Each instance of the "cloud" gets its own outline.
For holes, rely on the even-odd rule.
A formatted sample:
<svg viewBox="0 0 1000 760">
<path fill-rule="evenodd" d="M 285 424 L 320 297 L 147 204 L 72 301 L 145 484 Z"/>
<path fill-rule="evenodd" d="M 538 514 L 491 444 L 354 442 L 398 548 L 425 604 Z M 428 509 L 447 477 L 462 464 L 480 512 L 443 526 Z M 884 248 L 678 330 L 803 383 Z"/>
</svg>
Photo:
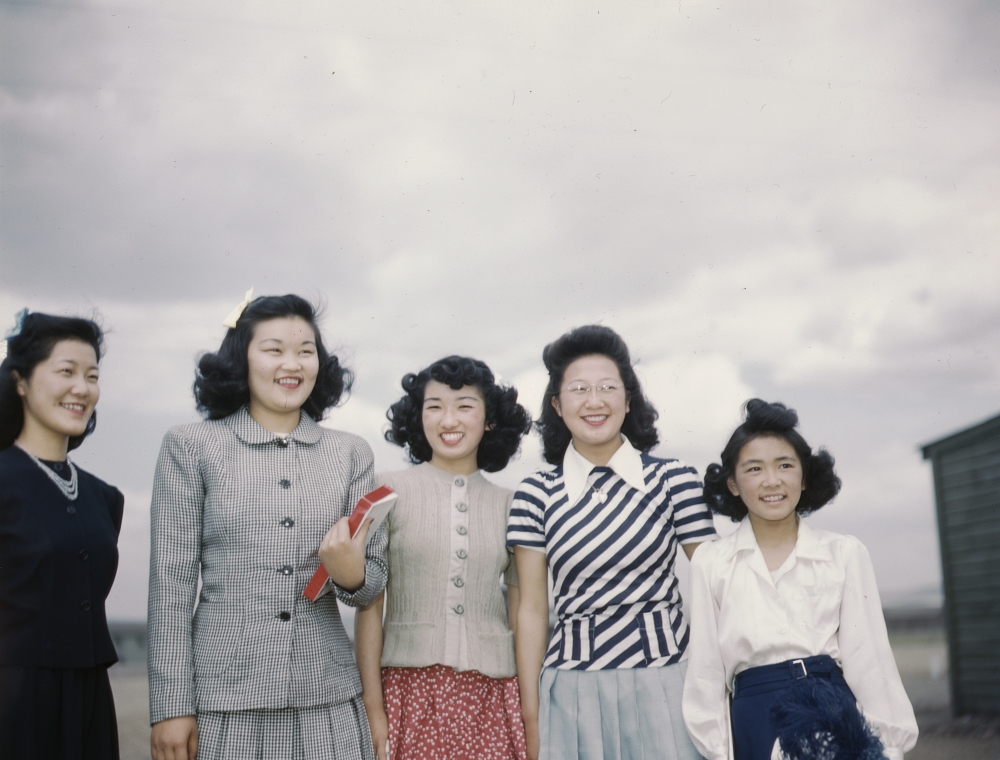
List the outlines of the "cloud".
<svg viewBox="0 0 1000 760">
<path fill-rule="evenodd" d="M 1000 405 L 999 213 L 995 201 L 1000 172 L 996 7 L 986 2 L 803 5 L 782 1 L 749 7 L 687 2 L 672 4 L 513 3 L 469 7 L 446 2 L 216 6 L 186 2 L 0 5 L 3 201 L 0 205 L 0 320 L 20 308 L 103 315 L 109 333 L 99 431 L 77 455 L 97 472 L 137 494 L 145 492 L 164 428 L 196 417 L 190 391 L 195 357 L 221 340 L 220 320 L 251 284 L 261 293 L 298 292 L 327 304 L 323 336 L 358 374 L 353 396 L 329 421 L 372 441 L 379 468 L 405 467 L 401 452 L 378 437 L 402 376 L 452 352 L 478 356 L 519 387 L 522 402 L 536 415 L 545 383 L 541 348 L 572 326 L 601 321 L 625 335 L 661 416 L 662 452 L 702 465 L 716 456 L 750 394 L 798 407 L 807 439 L 834 449 L 848 484 L 837 508 L 866 539 L 886 584 L 924 576 L 926 547 L 933 544 L 932 495 L 914 445 L 994 413 Z M 497 480 L 511 486 L 541 462 L 536 438 Z M 912 553 L 897 538 L 906 510 L 914 512 Z M 871 507 L 858 484 L 881 494 Z"/>
</svg>

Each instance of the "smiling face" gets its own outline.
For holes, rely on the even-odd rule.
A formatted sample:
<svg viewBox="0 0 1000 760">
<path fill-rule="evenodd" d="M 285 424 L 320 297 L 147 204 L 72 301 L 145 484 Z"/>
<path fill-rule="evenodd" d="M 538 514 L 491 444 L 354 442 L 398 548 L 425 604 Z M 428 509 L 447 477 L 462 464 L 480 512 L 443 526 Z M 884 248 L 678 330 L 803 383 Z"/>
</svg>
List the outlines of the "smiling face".
<svg viewBox="0 0 1000 760">
<path fill-rule="evenodd" d="M 289 433 L 298 425 L 300 408 L 306 401 L 314 388 L 319 369 L 319 361 L 313 327 L 300 317 L 283 317 L 259 322 L 248 348 L 248 382 L 250 394 L 250 414 L 259 424 L 275 433 Z"/>
<path fill-rule="evenodd" d="M 802 464 L 792 445 L 782 438 L 773 436 L 764 436 L 755 438 L 743 445 L 738 456 L 734 475 L 727 480 L 730 491 L 741 499 L 748 508 L 751 522 L 764 521 L 774 524 L 794 520 L 796 507 L 805 488 Z"/>
<path fill-rule="evenodd" d="M 552 405 L 569 430 L 576 450 L 594 464 L 604 465 L 622 444 L 620 432 L 629 408 L 629 403 L 617 365 L 608 357 L 601 355 L 591 355 L 579 358 L 568 365 L 564 373 L 560 393 L 552 398 Z"/>
<path fill-rule="evenodd" d="M 430 380 L 425 387 L 422 411 L 422 423 L 425 436 L 432 449 L 431 464 L 443 470 L 457 474 L 470 474 L 478 469 L 477 458 L 478 448 L 486 429 L 486 405 L 481 392 L 476 386 L 465 386 L 456 390 L 441 382 Z"/>
<path fill-rule="evenodd" d="M 38 364 L 27 379 L 18 378 L 16 386 L 22 401 L 24 412 L 24 424 L 19 440 L 38 439 L 61 440 L 61 449 L 64 455 L 66 442 L 69 437 L 83 435 L 100 395 L 97 357 L 91 344 L 77 340 L 62 340 L 55 344 L 49 357 Z"/>
</svg>

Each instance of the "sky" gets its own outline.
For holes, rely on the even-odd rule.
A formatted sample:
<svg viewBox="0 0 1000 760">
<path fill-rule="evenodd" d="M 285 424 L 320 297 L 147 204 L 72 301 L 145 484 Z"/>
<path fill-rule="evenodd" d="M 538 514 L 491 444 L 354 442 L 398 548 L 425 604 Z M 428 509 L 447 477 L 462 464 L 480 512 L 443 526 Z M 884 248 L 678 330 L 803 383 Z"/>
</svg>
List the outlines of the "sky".
<svg viewBox="0 0 1000 760">
<path fill-rule="evenodd" d="M 169 426 L 198 419 L 190 387 L 198 354 L 219 347 L 223 319 L 251 285 L 257 294 L 298 293 L 324 306 L 323 338 L 357 374 L 351 397 L 323 423 L 358 433 L 372 444 L 380 471 L 406 467 L 403 452 L 381 440 L 386 408 L 399 397 L 401 377 L 453 352 L 485 359 L 536 416 L 545 381 L 542 347 L 575 325 L 605 323 L 627 339 L 646 391 L 659 411 L 660 453 L 703 468 L 716 460 L 749 397 L 782 401 L 798 410 L 805 439 L 832 452 L 845 485 L 838 499 L 811 519 L 816 526 L 857 535 L 868 545 L 886 601 L 940 587 L 940 569 L 930 468 L 918 446 L 1000 412 L 1000 5 L 988 2 L 526 3 L 390 2 L 16 2 L 0 1 L 0 328 L 20 309 L 99 316 L 108 333 L 98 430 L 73 459 L 127 494 L 119 575 L 107 608 L 112 619 L 142 619 L 146 611 L 149 495 L 159 443 Z M 542 463 L 534 434 L 496 482 L 511 487 Z"/>
</svg>

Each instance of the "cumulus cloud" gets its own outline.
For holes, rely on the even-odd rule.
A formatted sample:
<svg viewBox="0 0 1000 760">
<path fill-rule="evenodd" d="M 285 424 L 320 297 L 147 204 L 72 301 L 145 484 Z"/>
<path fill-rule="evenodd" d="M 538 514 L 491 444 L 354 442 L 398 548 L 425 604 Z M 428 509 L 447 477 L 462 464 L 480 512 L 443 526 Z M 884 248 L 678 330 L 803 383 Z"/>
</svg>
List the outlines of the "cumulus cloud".
<svg viewBox="0 0 1000 760">
<path fill-rule="evenodd" d="M 81 462 L 135 494 L 147 492 L 158 442 L 167 425 L 195 419 L 190 389 L 195 356 L 219 345 L 219 322 L 250 284 L 260 293 L 297 292 L 326 304 L 324 337 L 358 373 L 354 394 L 328 421 L 371 440 L 380 469 L 405 467 L 401 451 L 380 440 L 385 408 L 399 395 L 399 377 L 451 352 L 478 356 L 519 387 L 524 404 L 536 415 L 545 383 L 541 347 L 572 326 L 601 321 L 626 336 L 661 418 L 662 452 L 702 466 L 716 456 L 751 394 L 798 407 L 807 439 L 835 451 L 848 485 L 825 519 L 868 540 L 884 585 L 937 582 L 924 556 L 934 541 L 932 494 L 914 445 L 993 413 L 1000 405 L 999 215 L 995 199 L 1000 180 L 997 9 L 990 3 L 764 3 L 740 8 L 703 3 L 513 3 L 475 7 L 451 2 L 215 6 L 183 1 L 126 6 L 98 0 L 67 4 L 0 4 L 3 202 L 0 206 L 0 315 L 22 308 L 103 315 L 109 334 L 99 432 L 78 455 Z M 541 462 L 534 437 L 498 481 L 510 486 Z M 896 541 L 905 514 L 912 541 Z"/>
</svg>

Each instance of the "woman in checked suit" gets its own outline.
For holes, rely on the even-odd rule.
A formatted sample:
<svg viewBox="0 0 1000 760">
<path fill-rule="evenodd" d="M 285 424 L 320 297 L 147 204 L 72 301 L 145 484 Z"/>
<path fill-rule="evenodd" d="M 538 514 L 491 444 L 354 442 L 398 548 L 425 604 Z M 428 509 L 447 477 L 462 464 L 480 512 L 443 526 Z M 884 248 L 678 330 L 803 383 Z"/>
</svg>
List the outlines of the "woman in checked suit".
<svg viewBox="0 0 1000 760">
<path fill-rule="evenodd" d="M 324 347 L 311 304 L 294 295 L 250 299 L 251 293 L 225 322 L 229 329 L 218 352 L 203 356 L 199 363 L 194 392 L 205 422 L 174 427 L 165 436 L 156 470 L 152 497 L 149 614 L 149 673 L 153 760 L 276 758 L 321 760 L 373 758 L 373 749 L 351 646 L 340 619 L 336 599 L 353 606 L 368 605 L 386 586 L 385 530 L 367 539 L 367 523 L 352 540 L 346 520 L 357 500 L 374 487 L 370 446 L 357 436 L 320 427 L 317 423 L 350 385 L 351 375 Z M 321 561 L 330 574 L 333 592 L 310 604 L 301 593 Z"/>
</svg>

